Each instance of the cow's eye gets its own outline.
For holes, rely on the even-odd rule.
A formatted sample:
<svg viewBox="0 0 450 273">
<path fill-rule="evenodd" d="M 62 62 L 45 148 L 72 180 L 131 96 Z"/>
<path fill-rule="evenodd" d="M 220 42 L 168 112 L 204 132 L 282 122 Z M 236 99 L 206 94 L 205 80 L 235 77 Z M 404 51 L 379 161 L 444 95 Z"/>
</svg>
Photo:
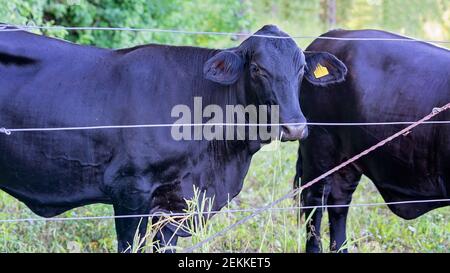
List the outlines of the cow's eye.
<svg viewBox="0 0 450 273">
<path fill-rule="evenodd" d="M 253 63 L 252 63 L 250 67 L 251 72 L 254 74 L 258 74 L 260 73 L 260 69 L 257 64 Z"/>
<path fill-rule="evenodd" d="M 134 171 L 133 168 L 129 167 L 127 167 L 123 169 L 120 172 L 120 176 L 125 177 L 129 176 L 133 176 L 134 175 Z"/>
</svg>

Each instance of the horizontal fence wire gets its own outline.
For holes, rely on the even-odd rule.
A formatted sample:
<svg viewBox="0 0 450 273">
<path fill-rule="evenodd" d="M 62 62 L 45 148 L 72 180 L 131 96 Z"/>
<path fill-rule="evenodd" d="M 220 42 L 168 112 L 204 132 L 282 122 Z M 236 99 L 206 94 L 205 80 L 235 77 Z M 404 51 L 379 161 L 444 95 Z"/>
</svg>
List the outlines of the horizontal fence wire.
<svg viewBox="0 0 450 273">
<path fill-rule="evenodd" d="M 29 218 L 7 219 L 0 219 L 0 223 L 34 222 L 60 222 L 67 221 L 90 220 L 98 220 L 124 218 L 138 218 L 161 217 L 166 217 L 202 215 L 208 215 L 244 213 L 257 211 L 262 208 L 251 208 L 247 209 L 234 209 L 211 211 L 199 212 L 165 213 L 155 213 L 147 214 L 125 215 L 88 216 L 72 217 L 64 217 L 42 218 Z M 387 202 L 365 203 L 346 204 L 336 205 L 299 206 L 282 207 L 278 208 L 274 207 L 266 210 L 267 211 L 273 211 L 278 212 L 296 210 L 324 208 L 338 208 L 361 207 L 375 207 L 391 205 L 401 205 L 425 203 L 450 202 L 450 199 L 427 199 L 425 200 L 415 200 L 405 201 Z"/>
<path fill-rule="evenodd" d="M 126 31 L 162 32 L 163 33 L 189 34 L 208 35 L 250 36 L 255 37 L 282 39 L 286 39 L 295 38 L 299 39 L 303 38 L 307 39 L 311 38 L 337 40 L 386 41 L 427 42 L 446 43 L 450 43 L 450 41 L 436 41 L 405 38 L 345 38 L 316 36 L 278 36 L 251 34 L 246 33 L 226 32 L 198 31 L 191 31 L 168 29 L 146 28 L 109 27 L 84 27 L 48 26 L 26 25 L 19 25 L 5 24 L 0 26 L 0 31 L 14 31 L 35 29 L 82 30 Z M 406 125 L 413 124 L 413 121 L 394 121 L 392 122 L 317 122 L 295 123 L 259 124 L 218 123 L 194 124 L 143 124 L 121 125 L 80 126 L 45 128 L 0 128 L 0 132 L 9 135 L 13 132 L 57 131 L 87 130 L 106 129 L 148 128 L 161 127 L 216 126 L 246 126 L 250 127 L 261 126 L 282 126 L 297 125 L 320 126 L 371 126 L 394 125 Z M 423 124 L 450 124 L 450 121 L 428 121 Z"/>
<path fill-rule="evenodd" d="M 292 190 L 280 198 L 261 208 L 260 208 L 251 214 L 226 227 L 220 231 L 190 247 L 183 249 L 183 252 L 192 252 L 196 249 L 220 236 L 224 235 L 225 233 L 257 216 L 263 212 L 275 206 L 283 201 L 294 197 L 301 192 L 319 182 L 338 171 L 351 164 L 355 161 L 368 154 L 385 145 L 395 139 L 410 132 L 413 129 L 441 113 L 450 109 L 450 102 L 440 107 L 433 108 L 432 112 L 414 123 L 368 148 L 338 165 L 312 180 L 304 184 L 300 187 Z"/>
<path fill-rule="evenodd" d="M 0 32 L 27 30 L 66 30 L 70 31 L 77 30 L 113 31 L 125 31 L 142 32 L 167 33 L 189 35 L 210 35 L 248 37 L 256 37 L 276 39 L 315 39 L 334 40 L 357 41 L 382 41 L 405 42 L 423 42 L 441 44 L 450 44 L 450 41 L 444 40 L 432 40 L 408 38 L 381 38 L 359 37 L 338 37 L 316 36 L 303 36 L 299 35 L 289 36 L 281 36 L 265 35 L 235 32 L 196 31 L 183 30 L 171 29 L 147 28 L 116 27 L 94 27 L 72 26 L 48 26 L 26 25 L 19 25 L 5 24 L 0 26 Z"/>
<path fill-rule="evenodd" d="M 222 126 L 258 127 L 271 126 L 293 126 L 297 125 L 299 126 L 303 125 L 312 126 L 374 126 L 397 125 L 409 125 L 415 122 L 401 121 L 396 122 L 321 122 L 313 122 L 291 123 L 274 123 L 270 124 L 266 123 L 257 124 L 247 123 L 193 123 L 179 124 L 175 123 L 167 124 L 143 124 L 121 125 L 112 125 L 90 126 L 66 127 L 52 127 L 30 128 L 9 128 L 1 127 L 0 132 L 10 136 L 14 132 L 34 132 L 57 131 L 91 130 L 108 129 L 121 129 L 144 128 L 169 127 L 179 127 Z M 446 121 L 428 121 L 422 124 L 433 124 L 435 125 L 450 124 L 450 121 L 444 120 Z"/>
</svg>

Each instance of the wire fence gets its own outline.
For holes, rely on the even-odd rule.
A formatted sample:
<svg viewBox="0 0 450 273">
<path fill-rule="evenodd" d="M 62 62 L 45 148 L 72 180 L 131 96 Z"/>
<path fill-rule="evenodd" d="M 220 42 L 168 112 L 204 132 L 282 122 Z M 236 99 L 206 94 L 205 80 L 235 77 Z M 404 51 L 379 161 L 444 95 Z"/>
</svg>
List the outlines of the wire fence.
<svg viewBox="0 0 450 273">
<path fill-rule="evenodd" d="M 219 214 L 242 213 L 252 213 L 247 216 L 200 242 L 183 250 L 183 252 L 191 252 L 208 242 L 224 234 L 235 227 L 266 211 L 283 211 L 322 208 L 343 207 L 364 207 L 394 205 L 403 205 L 423 203 L 450 202 L 450 199 L 438 199 L 412 200 L 392 202 L 367 203 L 353 204 L 309 206 L 296 206 L 279 208 L 273 207 L 283 201 L 294 196 L 303 190 L 317 183 L 325 178 L 398 137 L 406 134 L 419 125 L 431 124 L 450 125 L 450 121 L 429 121 L 436 115 L 450 108 L 450 103 L 438 108 L 434 108 L 430 114 L 417 121 L 358 122 L 316 122 L 294 123 L 260 124 L 221 123 L 181 124 L 142 124 L 89 126 L 42 128 L 0 128 L 0 132 L 10 136 L 13 132 L 35 132 L 58 131 L 87 130 L 110 129 L 144 128 L 198 126 L 271 126 L 294 125 L 323 126 L 375 126 L 398 125 L 409 125 L 409 126 L 349 159 L 302 186 L 289 192 L 280 198 L 263 207 L 248 209 L 238 209 L 204 212 L 158 213 L 135 215 L 86 216 L 74 217 L 0 219 L 0 223 L 9 223 L 43 221 L 65 221 L 92 220 L 139 217 L 187 216 L 197 214 Z M 0 32 L 43 29 L 54 30 L 87 30 L 155 32 L 194 35 L 211 35 L 255 37 L 278 39 L 315 39 L 361 41 L 386 41 L 409 42 L 424 42 L 442 44 L 450 44 L 450 41 L 403 38 L 369 38 L 365 37 L 357 38 L 347 38 L 316 36 L 282 36 L 262 35 L 243 33 L 198 31 L 191 31 L 168 29 L 112 27 L 77 27 L 55 26 L 17 25 L 0 25 Z"/>
<path fill-rule="evenodd" d="M 183 252 L 191 252 L 212 240 L 223 235 L 227 232 L 235 227 L 244 223 L 268 209 L 273 207 L 285 200 L 294 197 L 301 192 L 340 170 L 345 167 L 351 164 L 355 161 L 381 147 L 395 139 L 410 132 L 410 131 L 444 111 L 450 109 L 450 102 L 441 107 L 433 109 L 431 113 L 419 120 L 389 137 L 383 140 L 352 157 L 326 172 L 312 180 L 304 184 L 300 187 L 289 192 L 280 198 L 261 208 L 255 211 L 251 214 L 232 224 L 222 230 L 192 246 L 184 249 Z"/>
<path fill-rule="evenodd" d="M 112 31 L 125 31 L 142 32 L 165 33 L 192 35 L 213 35 L 226 36 L 249 37 L 255 37 L 275 39 L 319 39 L 330 40 L 353 41 L 380 41 L 403 42 L 423 42 L 439 44 L 450 44 L 450 41 L 444 40 L 433 40 L 408 38 L 393 38 L 347 37 L 312 36 L 292 35 L 294 36 L 283 36 L 265 35 L 236 32 L 226 32 L 204 31 L 195 31 L 172 29 L 146 28 L 116 27 L 93 27 L 71 26 L 48 26 L 26 25 L 19 25 L 5 24 L 0 26 L 0 32 L 5 32 L 27 30 L 89 30 Z"/>
<path fill-rule="evenodd" d="M 141 124 L 119 125 L 84 126 L 72 127 L 52 127 L 18 128 L 10 128 L 0 127 L 0 133 L 10 135 L 14 132 L 38 132 L 61 131 L 91 130 L 110 129 L 127 129 L 146 128 L 169 127 L 192 127 L 209 126 L 207 127 L 216 126 L 234 126 L 255 127 L 278 126 L 293 126 L 297 125 L 318 126 L 375 126 L 398 125 L 407 125 L 412 124 L 415 122 L 403 121 L 399 121 L 395 122 L 350 122 L 346 123 L 340 122 L 311 122 L 289 123 L 262 123 L 258 124 L 246 123 L 187 123 L 183 124 L 177 123 L 155 124 Z M 423 123 L 428 124 L 441 125 L 450 124 L 450 121 L 445 120 L 443 121 L 429 121 Z"/>
<path fill-rule="evenodd" d="M 103 220 L 125 218 L 142 218 L 165 217 L 191 216 L 196 215 L 203 215 L 209 217 L 209 215 L 245 213 L 254 212 L 259 210 L 262 208 L 250 208 L 248 209 L 233 209 L 210 211 L 200 212 L 196 211 L 192 212 L 180 212 L 166 213 L 162 212 L 146 214 L 126 215 L 117 215 L 85 216 L 73 217 L 33 218 L 2 219 L 0 219 L 0 223 L 14 223 L 27 222 L 31 223 L 36 222 L 58 222 L 84 220 Z M 402 205 L 428 203 L 445 202 L 450 202 L 450 199 L 427 199 L 423 200 L 415 200 L 405 201 L 387 202 L 361 203 L 334 205 L 299 206 L 269 208 L 265 211 L 290 211 L 310 209 L 340 208 L 361 207 L 375 207 L 393 205 Z"/>
</svg>

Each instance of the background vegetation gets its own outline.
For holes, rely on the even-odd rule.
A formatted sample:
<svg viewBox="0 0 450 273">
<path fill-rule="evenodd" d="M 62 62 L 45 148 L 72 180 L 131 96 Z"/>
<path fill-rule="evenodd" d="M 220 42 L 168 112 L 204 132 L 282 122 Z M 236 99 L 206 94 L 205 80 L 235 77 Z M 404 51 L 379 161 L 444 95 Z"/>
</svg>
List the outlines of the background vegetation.
<svg viewBox="0 0 450 273">
<path fill-rule="evenodd" d="M 253 32 L 266 23 L 276 24 L 291 35 L 318 35 L 331 28 L 339 27 L 351 29 L 366 28 L 377 28 L 426 39 L 441 40 L 450 40 L 450 0 L 285 0 L 276 1 L 262 0 L 202 0 L 184 1 L 180 0 L 160 1 L 138 0 L 62 0 L 58 1 L 40 0 L 0 0 L 0 22 L 23 25 L 45 25 L 158 28 L 206 31 Z M 448 208 L 438 209 L 416 220 L 406 221 L 395 216 L 385 206 L 351 208 L 349 222 L 350 250 L 354 252 L 447 252 L 450 248 L 450 212 Z M 115 251 L 116 246 L 113 220 L 87 220 L 83 221 L 51 222 L 32 221 L 19 223 L 0 223 L 0 252 L 68 252 L 72 251 L 95 252 Z M 302 252 L 305 239 L 303 227 L 298 226 L 296 214 L 292 211 L 268 212 L 243 225 L 205 246 L 198 251 L 266 252 Z M 274 152 L 259 152 L 253 162 L 240 195 L 229 204 L 230 208 L 249 208 L 260 207 L 281 196 L 291 189 L 298 143 L 283 144 Z M 163 33 L 137 32 L 43 30 L 38 32 L 79 43 L 114 48 L 127 47 L 149 42 L 215 47 L 236 46 L 239 37 L 195 35 L 180 35 Z M 0 196 L 0 219 L 36 217 L 24 205 L 1 191 Z M 219 215 L 212 219 L 201 234 L 181 240 L 180 245 L 186 246 L 220 230 L 247 214 Z M 355 195 L 353 203 L 383 202 L 370 181 L 364 178 Z M 60 217 L 79 216 L 112 215 L 112 208 L 105 205 L 92 205 L 67 212 Z M 328 230 L 325 217 L 323 227 L 325 250 Z M 300 47 L 306 47 L 311 40 L 297 40 Z M 286 201 L 282 207 L 295 205 L 293 201 Z"/>
<path fill-rule="evenodd" d="M 189 1 L 177 0 L 160 1 L 142 0 L 0 0 L 0 22 L 24 25 L 45 25 L 158 28 L 204 31 L 245 32 L 253 32 L 265 24 L 276 24 L 291 35 L 318 35 L 332 28 L 346 28 L 350 29 L 375 28 L 392 31 L 406 35 L 436 40 L 445 40 L 450 38 L 450 0 L 281 0 L 277 1 L 267 0 L 193 0 Z M 187 45 L 218 47 L 234 45 L 237 37 L 196 35 L 185 35 L 143 32 L 82 31 L 42 30 L 44 34 L 66 39 L 74 42 L 112 48 L 123 47 L 152 42 Z M 303 40 L 298 42 L 302 46 L 309 44 L 310 40 Z"/>
</svg>

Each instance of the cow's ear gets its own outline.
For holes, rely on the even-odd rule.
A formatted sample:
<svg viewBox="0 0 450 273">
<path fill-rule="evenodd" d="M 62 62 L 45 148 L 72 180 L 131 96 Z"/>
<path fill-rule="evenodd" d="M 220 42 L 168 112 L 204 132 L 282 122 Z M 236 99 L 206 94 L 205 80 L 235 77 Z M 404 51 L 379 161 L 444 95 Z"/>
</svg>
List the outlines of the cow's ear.
<svg viewBox="0 0 450 273">
<path fill-rule="evenodd" d="M 325 52 L 305 52 L 306 65 L 305 73 L 304 77 L 313 85 L 325 86 L 329 84 L 336 83 L 344 81 L 347 73 L 347 68 L 343 62 L 333 55 L 329 53 Z"/>
<path fill-rule="evenodd" d="M 244 63 L 242 58 L 234 52 L 230 51 L 222 51 L 209 59 L 204 65 L 203 70 L 204 77 L 209 80 L 225 85 L 229 85 L 235 83 L 239 78 L 243 72 Z"/>
</svg>

